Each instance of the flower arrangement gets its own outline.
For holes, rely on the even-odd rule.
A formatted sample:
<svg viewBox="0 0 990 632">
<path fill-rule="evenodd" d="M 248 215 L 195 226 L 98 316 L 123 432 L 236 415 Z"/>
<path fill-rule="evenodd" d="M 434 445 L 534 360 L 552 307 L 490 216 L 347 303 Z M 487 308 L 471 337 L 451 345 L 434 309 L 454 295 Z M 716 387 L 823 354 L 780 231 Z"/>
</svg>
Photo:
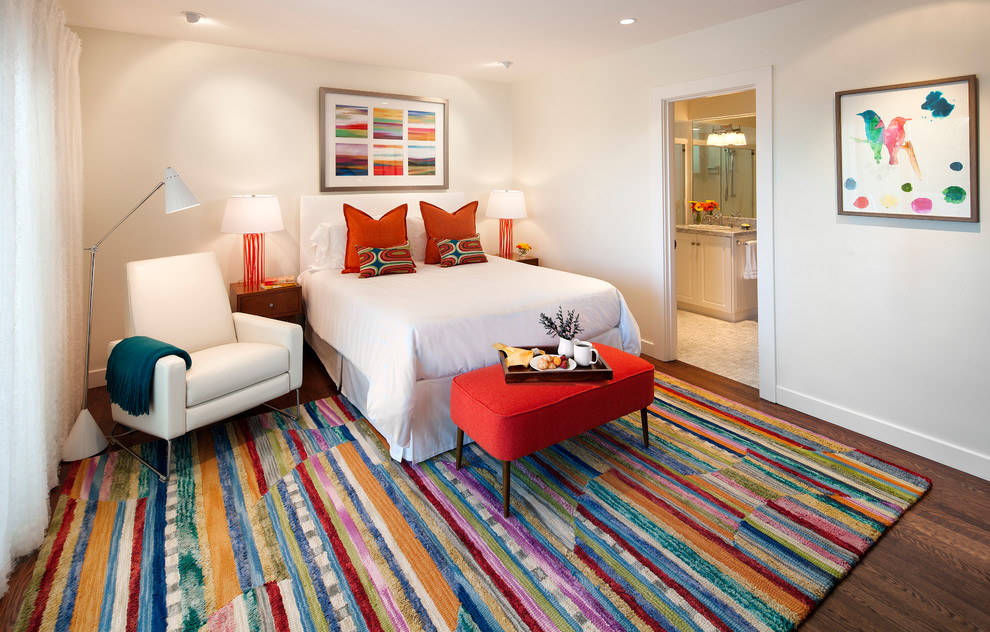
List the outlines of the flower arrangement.
<svg viewBox="0 0 990 632">
<path fill-rule="evenodd" d="M 525 242 L 520 242 L 515 246 L 520 256 L 526 256 L 528 252 L 532 249 L 531 245 Z"/>
<path fill-rule="evenodd" d="M 575 310 L 569 310 L 565 316 L 561 306 L 558 306 L 558 310 L 554 318 L 551 318 L 542 313 L 540 315 L 540 323 L 546 328 L 548 335 L 555 335 L 561 339 L 572 340 L 583 331 L 579 324 L 579 315 L 575 314 Z"/>
<path fill-rule="evenodd" d="M 707 200 L 703 202 L 697 201 L 689 201 L 690 207 L 695 214 L 695 222 L 700 224 L 702 213 L 708 213 L 710 214 L 719 209 L 719 203 L 714 200 Z"/>
<path fill-rule="evenodd" d="M 695 201 L 690 201 L 689 203 L 693 211 L 700 212 L 711 213 L 719 209 L 719 202 L 712 200 L 708 200 L 703 202 Z"/>
</svg>

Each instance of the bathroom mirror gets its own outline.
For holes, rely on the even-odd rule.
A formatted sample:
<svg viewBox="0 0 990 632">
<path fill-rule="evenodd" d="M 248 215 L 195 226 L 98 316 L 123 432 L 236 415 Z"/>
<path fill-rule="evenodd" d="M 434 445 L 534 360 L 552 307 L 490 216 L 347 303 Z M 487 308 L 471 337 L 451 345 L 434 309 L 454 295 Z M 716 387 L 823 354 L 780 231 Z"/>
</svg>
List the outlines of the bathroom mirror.
<svg viewBox="0 0 990 632">
<path fill-rule="evenodd" d="M 732 217 L 756 218 L 755 193 L 755 116 L 704 119 L 692 120 L 693 133 L 690 188 L 690 199 L 699 201 L 714 200 L 719 203 L 720 212 L 725 218 Z"/>
</svg>

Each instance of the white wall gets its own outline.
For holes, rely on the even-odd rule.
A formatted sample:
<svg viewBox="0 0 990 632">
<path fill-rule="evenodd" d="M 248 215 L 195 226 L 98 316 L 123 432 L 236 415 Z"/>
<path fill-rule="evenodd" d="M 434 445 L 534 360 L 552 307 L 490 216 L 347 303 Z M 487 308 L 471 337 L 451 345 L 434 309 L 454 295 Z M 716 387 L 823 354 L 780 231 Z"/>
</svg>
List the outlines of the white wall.
<svg viewBox="0 0 990 632">
<path fill-rule="evenodd" d="M 842 217 L 836 215 L 833 112 L 835 91 L 972 74 L 980 76 L 979 101 L 988 104 L 990 63 L 986 42 L 990 4 L 984 1 L 856 0 L 812 0 L 559 71 L 513 86 L 515 185 L 525 191 L 533 220 L 516 234 L 533 242 L 546 265 L 601 276 L 619 287 L 643 326 L 658 282 L 660 220 L 650 205 L 650 152 L 648 96 L 651 88 L 772 65 L 774 78 L 774 230 L 777 397 L 781 403 L 990 479 L 990 419 L 987 379 L 990 374 L 990 237 L 980 224 Z M 987 185 L 990 161 L 984 156 L 980 180 Z M 643 338 L 648 342 L 661 334 L 644 325 Z M 990 147 L 986 124 L 982 127 L 979 146 Z"/>
<path fill-rule="evenodd" d="M 122 287 L 125 261 L 209 250 L 217 252 L 228 283 L 242 279 L 241 236 L 219 233 L 227 195 L 271 192 L 279 196 L 286 231 L 267 235 L 267 275 L 297 273 L 299 196 L 319 193 L 318 90 L 321 86 L 445 98 L 449 99 L 449 187 L 486 204 L 488 191 L 512 184 L 510 88 L 503 84 L 211 45 L 78 28 L 83 47 L 80 65 L 85 175 L 84 242 L 92 245 L 161 180 L 165 166 L 173 166 L 203 203 L 200 207 L 167 216 L 163 214 L 163 192 L 157 193 L 101 246 L 97 259 L 91 362 L 92 386 L 101 383 L 108 341 L 123 336 Z M 483 240 L 489 250 L 497 250 L 497 222 L 478 218 Z"/>
</svg>

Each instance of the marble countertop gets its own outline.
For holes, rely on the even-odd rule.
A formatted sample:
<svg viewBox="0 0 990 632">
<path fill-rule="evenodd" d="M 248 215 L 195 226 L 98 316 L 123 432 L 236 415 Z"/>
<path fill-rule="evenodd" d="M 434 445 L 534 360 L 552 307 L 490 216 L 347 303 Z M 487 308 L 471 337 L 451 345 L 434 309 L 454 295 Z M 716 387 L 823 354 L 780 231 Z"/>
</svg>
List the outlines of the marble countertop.
<svg viewBox="0 0 990 632">
<path fill-rule="evenodd" d="M 719 235 L 738 237 L 755 237 L 756 233 L 756 229 L 749 229 L 745 230 L 737 227 L 720 226 L 716 225 L 694 224 L 690 225 L 676 225 L 676 231 L 698 234 Z"/>
</svg>

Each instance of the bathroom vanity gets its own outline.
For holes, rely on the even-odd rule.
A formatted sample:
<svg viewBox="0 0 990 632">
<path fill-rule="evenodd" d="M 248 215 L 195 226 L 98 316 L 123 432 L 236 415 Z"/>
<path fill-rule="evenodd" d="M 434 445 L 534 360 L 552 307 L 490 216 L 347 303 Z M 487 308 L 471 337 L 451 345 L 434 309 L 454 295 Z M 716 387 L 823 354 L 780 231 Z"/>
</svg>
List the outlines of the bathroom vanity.
<svg viewBox="0 0 990 632">
<path fill-rule="evenodd" d="M 733 322 L 757 318 L 757 280 L 745 279 L 746 255 L 745 241 L 756 240 L 756 231 L 730 227 L 694 224 L 676 226 L 675 272 L 678 308 Z"/>
</svg>

